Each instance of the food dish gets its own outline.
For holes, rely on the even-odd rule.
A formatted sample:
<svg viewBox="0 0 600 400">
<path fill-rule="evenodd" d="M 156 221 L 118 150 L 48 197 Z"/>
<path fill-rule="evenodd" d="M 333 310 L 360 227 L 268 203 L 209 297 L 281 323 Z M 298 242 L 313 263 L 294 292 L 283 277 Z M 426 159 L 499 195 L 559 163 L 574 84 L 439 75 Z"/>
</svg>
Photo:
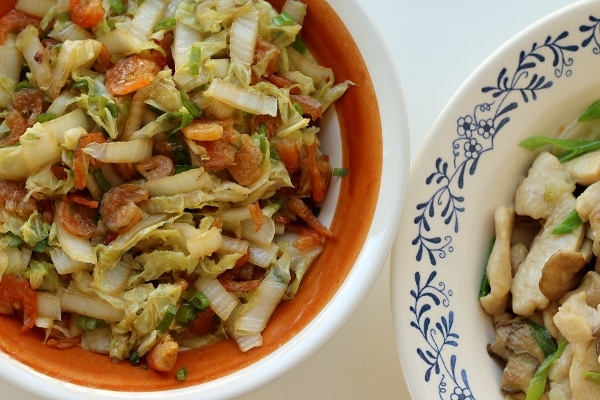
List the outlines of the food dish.
<svg viewBox="0 0 600 400">
<path fill-rule="evenodd" d="M 501 369 L 486 355 L 486 346 L 492 336 L 490 323 L 481 310 L 477 295 L 493 230 L 492 218 L 495 207 L 510 201 L 516 184 L 532 160 L 532 154 L 518 147 L 518 142 L 527 136 L 555 130 L 556 126 L 567 123 L 597 97 L 598 81 L 590 72 L 599 61 L 595 50 L 594 1 L 574 4 L 543 19 L 509 41 L 483 63 L 459 90 L 436 121 L 413 165 L 409 185 L 410 189 L 392 257 L 392 303 L 399 355 L 412 395 L 416 398 L 503 398 L 498 388 Z M 517 70 L 519 65 L 527 68 Z"/>
<path fill-rule="evenodd" d="M 355 270 L 359 275 L 361 281 L 358 287 L 352 285 L 352 279 L 345 281 L 344 285 L 349 284 L 348 288 L 353 291 L 352 297 L 353 297 L 357 300 L 350 301 L 349 304 L 353 303 L 360 300 L 360 296 L 357 297 L 357 293 L 356 289 L 360 289 L 365 283 L 368 287 L 370 281 L 371 283 L 374 278 L 375 273 L 371 276 L 373 271 L 370 268 L 369 271 L 365 270 L 364 273 L 367 275 L 360 276 L 360 269 L 356 269 L 351 271 L 347 270 L 345 271 L 340 271 L 342 274 L 333 279 L 338 283 L 334 283 L 334 285 L 340 284 L 343 280 L 343 275 L 348 273 L 353 276 L 355 275 Z M 363 160 L 365 166 L 369 165 L 374 166 L 377 170 L 377 164 L 378 157 L 374 153 L 369 154 L 370 151 L 364 152 L 364 145 L 361 149 L 361 154 L 357 154 L 356 149 L 357 144 L 348 143 L 350 144 L 343 143 L 347 145 L 349 150 L 355 149 L 352 153 L 353 156 L 351 164 L 357 161 L 362 157 L 366 157 L 370 155 L 371 157 L 365 158 Z M 358 228 L 359 233 L 364 230 L 365 234 L 369 227 L 369 221 L 364 219 L 362 215 L 354 215 L 354 218 L 350 212 L 344 215 L 344 219 L 351 219 L 345 223 L 351 223 L 354 228 Z M 384 219 L 377 220 L 383 217 L 379 217 L 375 219 L 372 228 L 377 229 L 381 229 L 381 228 L 389 234 L 390 232 L 393 234 L 394 225 L 394 219 L 391 220 L 391 225 Z M 329 217 L 330 220 L 333 219 L 333 223 L 336 224 L 337 218 L 332 216 L 333 214 L 333 210 L 335 207 L 335 198 L 334 203 L 324 207 L 324 218 L 326 221 Z M 310 308 L 315 307 L 321 307 L 324 303 L 320 300 L 317 301 L 309 301 L 310 305 L 302 308 L 309 314 L 303 314 L 303 318 L 305 316 L 309 318 L 315 315 L 310 316 L 311 313 Z M 318 11 L 316 12 L 322 16 L 327 16 L 331 17 L 330 11 L 322 4 L 320 9 L 318 4 L 312 8 Z M 393 188 L 394 194 L 390 199 L 396 202 L 402 199 L 397 197 L 402 191 L 403 184 L 402 183 Z M 336 289 L 332 287 L 326 287 L 329 285 L 325 284 L 320 287 L 320 289 L 325 289 L 326 292 L 324 297 L 325 299 L 329 297 L 334 295 Z M 363 123 L 372 123 L 379 124 L 379 119 L 374 116 L 373 109 L 371 108 L 369 117 L 363 120 Z M 342 131 L 345 127 L 342 121 L 348 116 L 343 108 L 338 108 L 339 121 L 342 123 Z M 357 256 L 359 250 L 357 247 L 347 246 L 350 243 L 346 242 L 346 246 L 345 251 L 350 250 L 351 254 L 354 250 Z M 343 182 L 340 189 L 342 194 L 339 198 L 339 204 L 344 203 L 344 189 L 344 184 Z M 328 143 L 331 148 L 339 148 L 339 142 L 335 143 L 335 138 L 329 138 L 334 140 Z M 343 311 L 342 313 L 337 315 L 333 320 L 345 319 Z M 344 55 L 337 54 L 336 55 L 334 51 L 331 57 L 339 59 L 343 58 Z M 285 333 L 289 339 L 295 333 L 293 328 L 292 330 Z M 366 84 L 363 88 L 371 91 L 372 88 L 370 86 L 365 80 L 361 80 Z M 257 385 L 255 384 L 260 384 L 261 378 L 260 376 L 252 377 L 257 379 L 252 384 Z M 329 123 L 335 126 L 335 118 L 329 117 Z M 372 144 L 377 148 L 382 144 L 377 140 Z M 75 377 L 75 382 L 78 379 L 83 379 L 78 382 L 85 381 L 85 377 Z M 235 385 L 230 385 L 231 389 L 229 390 L 239 390 L 239 388 L 235 389 Z M 313 293 L 307 293 L 308 298 L 313 297 Z M 392 169 L 397 170 L 402 168 L 396 168 L 402 165 L 397 165 Z M 304 322 L 301 321 L 298 323 L 302 324 L 309 323 L 305 319 Z M 402 160 L 400 157 L 399 163 L 406 162 L 406 159 Z M 375 255 L 375 259 L 383 257 L 383 256 L 379 255 Z M 335 258 L 338 260 L 341 258 L 339 253 Z M 220 394 L 222 395 L 227 393 L 224 389 Z M 352 74 L 352 71 L 345 70 L 345 72 Z M 370 173 L 368 168 L 366 168 L 365 173 Z M 266 362 L 268 357 L 260 360 Z M 278 370 L 278 373 L 282 373 L 285 369 L 281 370 Z M 332 271 L 334 278 L 337 272 Z M 340 25 L 338 25 L 334 28 L 340 29 Z M 327 50 L 333 50 L 330 45 Z M 335 296 L 342 294 L 339 291 Z M 257 355 L 258 358 L 262 358 L 262 355 Z M 375 184 L 377 184 L 377 179 L 375 176 Z M 381 226 L 380 222 L 387 222 L 382 225 Z M 342 74 L 345 67 L 341 66 L 342 68 Z M 336 265 L 346 264 L 341 262 Z M 328 324 L 321 324 L 321 326 L 330 325 Z M 335 132 L 335 129 L 333 129 L 329 132 Z M 273 350 L 272 348 L 266 352 L 269 352 Z M 326 280 L 321 279 L 321 282 L 324 282 Z M 90 372 L 83 372 L 83 375 Z M 386 239 L 388 244 L 390 239 Z M 348 300 L 344 302 L 348 305 Z M 277 346 L 282 343 L 279 343 L 274 345 Z M 336 308 L 335 312 L 340 311 Z M 380 266 L 382 261 L 381 259 L 379 264 Z M 305 342 L 311 342 L 309 339 Z M 116 383 L 117 387 L 119 384 L 117 381 Z M 340 154 L 337 156 L 342 157 L 342 155 Z M 9 345 L 6 347 L 11 348 L 11 346 Z M 372 256 L 370 262 L 372 264 Z M 362 289 L 358 291 L 362 293 Z M 331 318 L 328 322 L 332 322 Z M 319 331 L 319 328 L 314 331 Z M 287 347 L 284 344 L 283 348 Z M 133 378 L 130 375 L 129 379 Z M 383 244 L 385 247 L 385 240 Z M 368 107 L 363 108 L 366 110 Z M 328 129 L 329 127 L 332 125 L 328 125 Z M 398 174 L 395 171 L 394 174 Z M 340 207 L 338 204 L 338 210 Z M 340 240 L 340 243 L 344 241 Z M 70 379 L 74 379 L 71 376 Z M 363 74 L 363 79 L 365 76 Z M 384 186 L 382 184 L 382 189 Z M 341 295 L 337 297 L 342 297 Z M 269 373 L 265 375 L 270 375 Z M 90 382 L 89 380 L 85 382 Z M 178 392 L 174 394 L 179 394 Z M 358 159 L 353 158 L 357 157 Z M 372 162 L 375 160 L 375 163 Z M 382 252 L 385 254 L 385 251 Z M 309 5 L 309 7 L 313 5 Z M 404 139 L 400 139 L 401 141 Z M 344 157 L 346 156 L 344 153 Z M 349 221 L 353 219 L 353 221 Z M 388 235 L 388 237 L 390 236 L 392 235 Z M 363 255 L 359 256 L 362 257 Z M 402 123 L 399 124 L 402 125 Z M 280 350 L 277 351 L 280 352 Z M 363 72 L 364 74 L 364 69 Z M 357 165 L 359 164 L 354 164 Z M 330 328 L 331 330 L 331 325 Z M 114 368 L 117 369 L 119 368 Z M 328 215 L 329 212 L 329 216 Z"/>
</svg>

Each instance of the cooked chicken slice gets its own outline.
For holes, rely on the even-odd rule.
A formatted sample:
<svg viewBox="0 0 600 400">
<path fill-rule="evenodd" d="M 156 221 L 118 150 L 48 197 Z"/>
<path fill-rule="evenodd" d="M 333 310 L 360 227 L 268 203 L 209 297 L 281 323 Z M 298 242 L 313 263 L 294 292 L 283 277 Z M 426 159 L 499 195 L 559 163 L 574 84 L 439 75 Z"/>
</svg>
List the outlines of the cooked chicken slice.
<svg viewBox="0 0 600 400">
<path fill-rule="evenodd" d="M 568 171 L 574 181 L 578 184 L 585 186 L 589 186 L 596 182 L 600 181 L 600 151 L 596 151 L 592 152 L 589 152 L 563 163 L 563 167 Z"/>
<path fill-rule="evenodd" d="M 569 233 L 565 234 L 553 234 L 552 232 L 555 227 L 562 223 L 575 207 L 575 198 L 570 194 L 566 194 L 556 206 L 544 225 L 533 241 L 528 254 L 517 270 L 511 286 L 513 311 L 517 314 L 527 317 L 533 314 L 535 310 L 545 308 L 549 302 L 548 298 L 540 291 L 539 284 L 543 268 L 549 258 L 559 250 L 578 251 L 581 247 L 584 237 L 584 226 L 579 226 Z"/>
<path fill-rule="evenodd" d="M 498 316 L 504 313 L 509 300 L 512 277 L 511 250 L 511 241 L 514 224 L 514 209 L 501 206 L 497 209 L 494 215 L 496 239 L 487 264 L 486 271 L 490 286 L 490 293 L 479 299 L 485 311 L 492 316 Z"/>
<path fill-rule="evenodd" d="M 514 202 L 516 214 L 520 215 L 529 216 L 535 219 L 545 219 L 549 218 L 556 204 L 560 202 L 564 195 L 571 194 L 575 188 L 575 184 L 556 157 L 548 152 L 544 152 L 539 154 L 528 171 L 527 177 L 523 179 L 516 189 Z"/>
<path fill-rule="evenodd" d="M 596 340 L 594 333 L 600 322 L 600 311 L 590 306 L 587 301 L 587 294 L 584 290 L 569 295 L 559 309 L 554 318 L 556 324 L 573 348 L 573 361 L 571 366 L 570 375 L 572 400 L 600 398 L 600 386 L 584 378 L 583 372 L 600 370 L 600 365 L 598 361 L 598 353 L 596 349 Z"/>
</svg>

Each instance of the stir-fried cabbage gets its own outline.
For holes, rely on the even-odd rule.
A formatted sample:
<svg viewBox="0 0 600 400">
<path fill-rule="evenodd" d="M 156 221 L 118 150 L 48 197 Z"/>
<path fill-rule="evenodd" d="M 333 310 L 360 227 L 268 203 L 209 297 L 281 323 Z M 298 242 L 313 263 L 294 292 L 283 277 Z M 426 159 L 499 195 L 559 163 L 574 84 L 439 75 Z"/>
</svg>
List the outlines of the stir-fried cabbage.
<svg viewBox="0 0 600 400">
<path fill-rule="evenodd" d="M 10 32 L 0 50 L 0 288 L 13 280 L 1 278 L 12 274 L 24 278 L 35 308 L 24 330 L 34 325 L 44 330 L 48 345 L 63 348 L 79 344 L 89 351 L 106 353 L 116 361 L 145 356 L 150 367 L 165 370 L 156 345 L 169 341 L 193 348 L 228 339 L 235 340 L 243 352 L 262 344 L 262 334 L 279 302 L 293 299 L 307 270 L 323 250 L 332 233 L 313 216 L 332 178 L 332 168 L 319 147 L 319 123 L 322 113 L 351 86 L 351 82 L 335 83 L 332 69 L 318 65 L 302 41 L 302 25 L 308 8 L 299 0 L 288 0 L 280 13 L 264 0 L 165 0 L 84 2 L 80 11 L 69 14 L 68 0 L 19 0 L 15 17 L 31 22 Z"/>
</svg>

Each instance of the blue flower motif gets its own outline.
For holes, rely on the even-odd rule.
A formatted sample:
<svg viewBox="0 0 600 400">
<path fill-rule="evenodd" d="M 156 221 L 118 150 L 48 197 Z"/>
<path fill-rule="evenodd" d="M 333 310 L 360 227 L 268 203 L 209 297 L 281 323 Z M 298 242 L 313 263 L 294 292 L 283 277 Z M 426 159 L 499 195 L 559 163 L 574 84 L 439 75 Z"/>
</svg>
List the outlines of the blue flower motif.
<svg viewBox="0 0 600 400">
<path fill-rule="evenodd" d="M 453 392 L 450 396 L 450 400 L 470 400 L 474 399 L 470 389 L 469 388 L 465 388 L 455 387 Z"/>
<path fill-rule="evenodd" d="M 476 131 L 477 127 L 471 115 L 467 115 L 467 116 L 459 118 L 457 122 L 458 127 L 457 128 L 457 132 L 459 136 L 463 136 L 467 138 L 471 138 L 474 132 Z"/>
<path fill-rule="evenodd" d="M 465 156 L 469 159 L 477 159 L 482 151 L 484 147 L 474 138 L 470 138 L 464 145 Z"/>
<path fill-rule="evenodd" d="M 477 130 L 477 133 L 485 139 L 489 139 L 491 137 L 495 135 L 494 120 L 492 119 L 486 119 L 488 120 L 483 120 L 479 121 L 479 126 Z"/>
</svg>

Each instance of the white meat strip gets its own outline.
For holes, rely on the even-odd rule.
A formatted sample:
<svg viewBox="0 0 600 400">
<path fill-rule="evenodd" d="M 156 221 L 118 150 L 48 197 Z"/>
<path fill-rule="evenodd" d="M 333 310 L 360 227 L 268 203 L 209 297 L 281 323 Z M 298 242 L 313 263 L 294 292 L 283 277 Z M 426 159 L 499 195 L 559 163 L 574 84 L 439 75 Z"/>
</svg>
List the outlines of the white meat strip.
<svg viewBox="0 0 600 400">
<path fill-rule="evenodd" d="M 600 180 L 600 151 L 595 151 L 593 152 L 589 152 L 563 163 L 563 167 L 567 170 L 576 183 L 584 186 L 588 186 Z"/>
<path fill-rule="evenodd" d="M 600 370 L 593 332 L 600 322 L 600 311 L 588 305 L 586 292 L 577 292 L 567 297 L 554 318 L 556 324 L 573 349 L 573 360 L 570 371 L 571 392 L 573 400 L 583 400 L 600 398 L 600 386 L 584 378 L 582 372 L 593 370 Z"/>
<path fill-rule="evenodd" d="M 531 245 L 529 253 L 519 267 L 513 279 L 511 290 L 513 311 L 517 314 L 527 317 L 532 315 L 536 309 L 543 309 L 548 305 L 549 301 L 542 293 L 539 288 L 539 282 L 545 262 L 558 250 L 577 251 L 581 248 L 584 237 L 584 227 L 581 225 L 568 234 L 553 234 L 552 232 L 555 227 L 562 223 L 575 207 L 575 197 L 570 194 L 563 197 L 562 201 L 558 203 L 540 231 L 535 237 Z"/>
<path fill-rule="evenodd" d="M 589 221 L 593 240 L 593 253 L 598 256 L 600 253 L 600 181 L 587 187 L 580 195 L 577 199 L 575 208 L 580 218 L 584 223 Z"/>
<path fill-rule="evenodd" d="M 515 218 L 513 209 L 502 206 L 497 208 L 494 214 L 495 228 L 495 232 L 496 238 L 487 264 L 486 271 L 491 290 L 489 294 L 480 299 L 481 305 L 487 313 L 493 316 L 500 316 L 505 312 L 510 296 L 510 289 L 512 281 L 511 248 L 511 241 Z"/>
<path fill-rule="evenodd" d="M 565 348 L 560 357 L 554 362 L 550 368 L 548 377 L 550 389 L 548 398 L 552 399 L 571 399 L 570 379 L 569 378 L 570 371 L 573 359 L 573 346 L 569 343 Z"/>
<path fill-rule="evenodd" d="M 563 167 L 559 160 L 553 155 L 547 152 L 542 152 L 537 156 L 529 170 L 527 177 L 522 180 L 516 189 L 514 202 L 516 214 L 529 216 L 535 219 L 547 219 L 552 213 L 553 208 L 561 200 L 564 195 L 573 193 L 575 188 L 575 184 L 568 173 Z"/>
</svg>

